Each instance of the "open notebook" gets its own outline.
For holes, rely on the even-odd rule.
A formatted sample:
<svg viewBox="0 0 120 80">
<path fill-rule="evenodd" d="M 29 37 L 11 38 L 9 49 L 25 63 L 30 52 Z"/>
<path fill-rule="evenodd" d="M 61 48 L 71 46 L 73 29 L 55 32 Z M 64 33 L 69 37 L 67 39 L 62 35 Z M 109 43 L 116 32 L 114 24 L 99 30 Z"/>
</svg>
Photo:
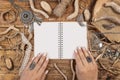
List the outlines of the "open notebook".
<svg viewBox="0 0 120 80">
<path fill-rule="evenodd" d="M 74 50 L 78 47 L 86 47 L 87 49 L 87 27 L 86 22 L 82 22 L 84 23 L 84 26 L 80 26 L 77 22 L 43 22 L 40 26 L 36 23 L 34 23 L 34 39 L 35 51 L 35 55 L 37 55 L 39 53 L 44 53 L 42 52 L 48 53 L 48 57 L 52 59 L 72 59 L 73 57 Z"/>
</svg>

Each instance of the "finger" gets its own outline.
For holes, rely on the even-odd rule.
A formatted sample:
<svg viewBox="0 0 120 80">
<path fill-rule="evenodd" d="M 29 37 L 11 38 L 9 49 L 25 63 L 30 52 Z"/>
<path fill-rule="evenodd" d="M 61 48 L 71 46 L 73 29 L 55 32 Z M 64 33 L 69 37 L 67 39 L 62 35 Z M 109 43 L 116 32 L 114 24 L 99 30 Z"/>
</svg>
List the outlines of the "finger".
<svg viewBox="0 0 120 80">
<path fill-rule="evenodd" d="M 84 48 L 81 48 L 83 52 L 85 57 L 88 57 L 89 55 L 86 49 L 87 48 L 82 47 Z"/>
<path fill-rule="evenodd" d="M 83 66 L 82 62 L 79 56 L 77 51 L 74 51 L 75 61 L 76 61 L 76 65 L 80 67 L 84 67 Z"/>
<path fill-rule="evenodd" d="M 39 68 L 38 74 L 41 75 L 44 73 L 49 61 L 49 59 L 47 57 L 45 61 L 43 64 L 40 69 Z"/>
<path fill-rule="evenodd" d="M 45 80 L 46 77 L 49 71 L 47 69 L 40 80 Z"/>
<path fill-rule="evenodd" d="M 77 77 L 81 74 L 79 73 L 80 71 L 78 68 L 78 66 L 75 66 L 76 73 Z M 80 69 L 81 69 L 81 68 L 80 67 Z"/>
<path fill-rule="evenodd" d="M 88 49 L 87 51 L 89 54 L 92 60 L 92 63 L 95 64 L 96 64 L 95 60 L 90 51 Z"/>
<path fill-rule="evenodd" d="M 37 59 L 38 61 L 41 56 L 41 54 L 40 54 L 35 57 L 29 62 L 27 67 L 25 68 L 28 70 L 30 66 L 33 62 L 33 60 L 36 64 L 37 63 Z"/>
<path fill-rule="evenodd" d="M 37 64 L 39 60 L 43 54 L 39 53 L 41 54 L 37 55 L 38 56 L 34 58 L 34 62 Z"/>
<path fill-rule="evenodd" d="M 25 69 L 28 69 L 31 64 L 33 61 L 35 57 L 33 57 L 28 63 Z"/>
<path fill-rule="evenodd" d="M 76 72 L 77 74 L 79 70 L 78 69 L 77 64 L 75 67 Z"/>
<path fill-rule="evenodd" d="M 41 67 L 45 61 L 46 59 L 47 54 L 43 54 L 45 55 L 42 55 L 37 64 L 35 68 L 36 71 L 38 71 Z"/>
<path fill-rule="evenodd" d="M 84 66 L 88 65 L 88 62 L 86 61 L 86 57 L 85 57 L 81 48 L 78 48 L 77 50 L 80 58 Z"/>
<path fill-rule="evenodd" d="M 87 63 L 92 63 L 92 58 L 89 53 L 87 49 L 85 48 L 81 48 L 84 54 L 85 58 L 89 57 L 90 58 L 90 62 L 88 61 L 87 60 L 86 58 Z"/>
</svg>

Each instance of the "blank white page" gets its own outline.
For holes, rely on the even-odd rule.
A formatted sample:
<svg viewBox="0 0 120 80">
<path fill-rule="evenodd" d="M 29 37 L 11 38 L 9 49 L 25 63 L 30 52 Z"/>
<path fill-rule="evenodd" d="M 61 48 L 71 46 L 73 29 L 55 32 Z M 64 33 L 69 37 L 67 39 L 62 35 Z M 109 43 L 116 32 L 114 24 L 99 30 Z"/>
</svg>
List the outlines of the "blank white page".
<svg viewBox="0 0 120 80">
<path fill-rule="evenodd" d="M 86 26 L 82 27 L 84 26 L 81 27 L 77 22 L 66 22 L 68 23 L 64 22 L 63 23 L 63 58 L 65 58 L 69 59 L 73 58 L 74 49 L 75 51 L 77 47 L 86 47 L 87 49 L 87 26 L 85 21 L 84 24 Z"/>
<path fill-rule="evenodd" d="M 58 24 L 57 22 L 43 22 L 40 27 L 37 23 L 34 23 L 34 43 L 35 47 L 34 45 L 35 51 L 35 56 L 39 53 L 48 53 L 48 57 L 53 58 L 53 59 L 56 58 L 57 60 L 58 56 L 58 53 L 57 55 L 58 51 L 58 36 L 57 38 L 58 34 L 57 36 L 58 32 L 58 26 L 57 28 Z"/>
<path fill-rule="evenodd" d="M 58 40 L 59 40 L 58 35 L 59 22 L 42 22 L 41 26 L 40 26 L 35 23 L 34 26 L 34 43 L 35 47 L 34 45 L 35 55 L 37 55 L 39 53 L 47 52 L 48 53 L 48 57 L 52 59 L 72 59 L 73 57 L 74 50 L 78 47 L 83 47 L 83 46 L 87 48 L 87 27 L 86 22 L 84 23 L 86 26 L 82 27 L 76 22 L 61 22 L 62 23 L 63 29 L 63 49 L 62 58 L 60 58 L 60 55 L 58 49 L 59 49 Z"/>
</svg>

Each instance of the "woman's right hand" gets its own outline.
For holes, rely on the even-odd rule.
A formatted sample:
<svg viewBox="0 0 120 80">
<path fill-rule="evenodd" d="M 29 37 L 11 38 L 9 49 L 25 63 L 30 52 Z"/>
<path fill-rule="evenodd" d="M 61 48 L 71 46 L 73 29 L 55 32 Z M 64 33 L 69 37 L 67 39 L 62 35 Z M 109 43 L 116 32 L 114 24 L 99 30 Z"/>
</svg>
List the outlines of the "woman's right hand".
<svg viewBox="0 0 120 80">
<path fill-rule="evenodd" d="M 96 63 L 93 57 L 89 51 L 84 48 L 78 48 L 76 52 L 75 50 L 75 54 L 76 66 L 76 73 L 78 80 L 97 80 L 98 74 L 97 64 Z"/>
</svg>

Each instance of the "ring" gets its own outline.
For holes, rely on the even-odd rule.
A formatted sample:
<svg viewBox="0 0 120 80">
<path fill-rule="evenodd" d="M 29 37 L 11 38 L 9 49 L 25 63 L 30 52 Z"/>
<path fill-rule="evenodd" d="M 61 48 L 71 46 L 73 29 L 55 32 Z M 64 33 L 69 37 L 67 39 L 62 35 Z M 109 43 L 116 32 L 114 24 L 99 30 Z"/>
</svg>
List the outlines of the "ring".
<svg viewBox="0 0 120 80">
<path fill-rule="evenodd" d="M 36 64 L 35 62 L 32 62 L 29 67 L 30 70 L 33 70 L 35 68 Z"/>
<path fill-rule="evenodd" d="M 91 63 L 92 61 L 91 57 L 89 56 L 87 56 L 86 59 L 88 63 Z"/>
</svg>

